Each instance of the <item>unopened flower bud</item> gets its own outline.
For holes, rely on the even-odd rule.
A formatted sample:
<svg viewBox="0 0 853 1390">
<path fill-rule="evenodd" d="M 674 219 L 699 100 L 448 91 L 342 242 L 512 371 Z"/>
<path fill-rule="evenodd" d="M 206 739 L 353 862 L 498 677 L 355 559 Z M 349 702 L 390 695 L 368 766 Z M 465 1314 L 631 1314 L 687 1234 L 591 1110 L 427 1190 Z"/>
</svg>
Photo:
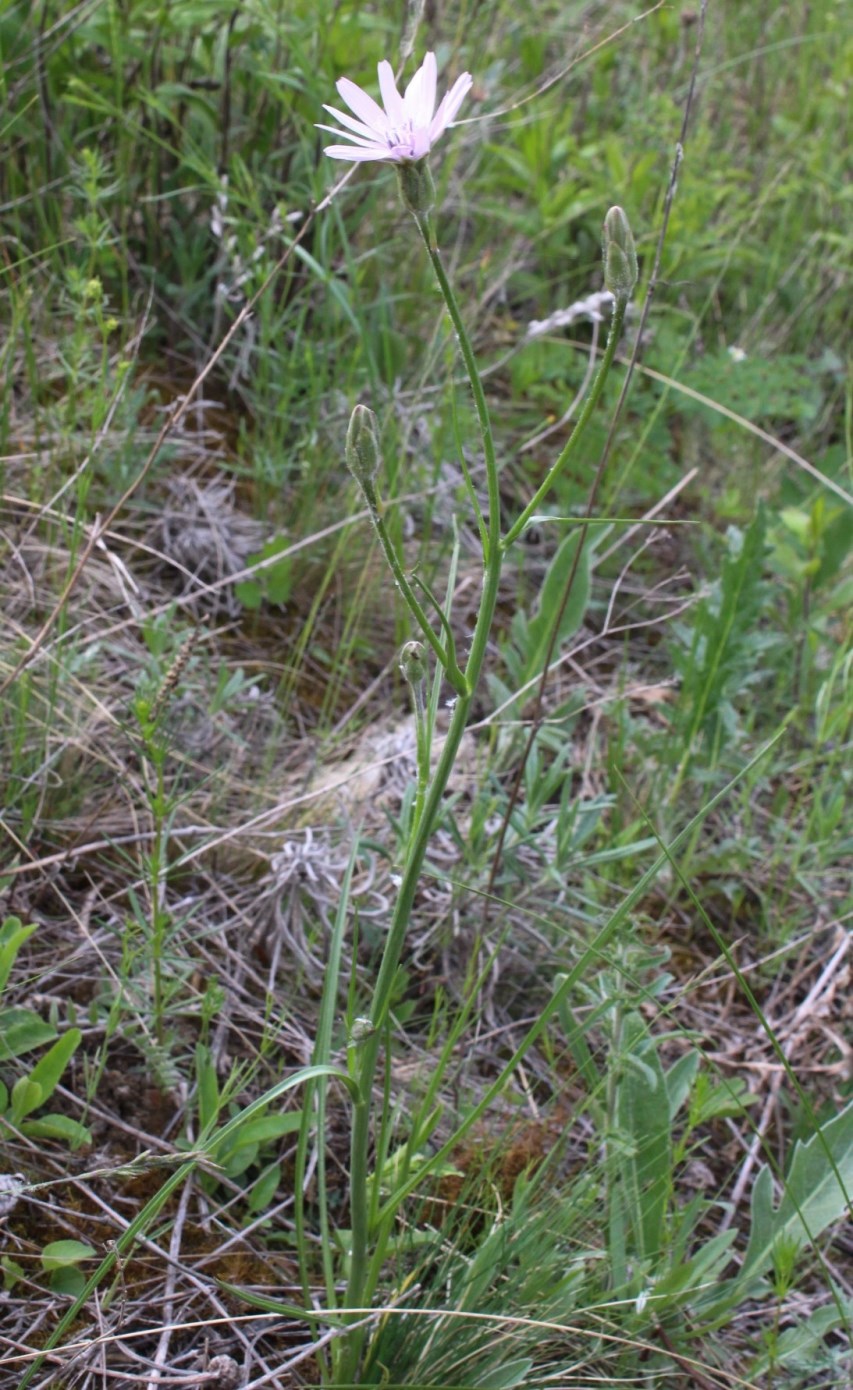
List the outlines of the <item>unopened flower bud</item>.
<svg viewBox="0 0 853 1390">
<path fill-rule="evenodd" d="M 634 238 L 626 215 L 621 207 L 615 206 L 608 211 L 604 221 L 603 234 L 604 279 L 606 289 L 619 301 L 628 301 L 638 279 L 638 266 Z"/>
<path fill-rule="evenodd" d="M 396 165 L 401 198 L 408 211 L 417 217 L 423 218 L 428 215 L 435 203 L 436 193 L 434 183 L 426 158 L 417 161 L 405 160 Z"/>
<path fill-rule="evenodd" d="M 350 1032 L 350 1045 L 356 1045 L 364 1041 L 376 1032 L 376 1028 L 370 1018 L 365 1016 L 361 1016 L 354 1018 Z"/>
<path fill-rule="evenodd" d="M 357 405 L 353 410 L 347 431 L 345 451 L 347 466 L 360 486 L 368 493 L 373 493 L 373 485 L 381 463 L 381 456 L 376 416 L 372 410 L 362 405 Z"/>
<path fill-rule="evenodd" d="M 427 677 L 427 669 L 426 650 L 424 644 L 418 641 L 409 641 L 402 647 L 399 664 L 402 675 L 409 685 L 414 689 L 420 687 Z"/>
</svg>

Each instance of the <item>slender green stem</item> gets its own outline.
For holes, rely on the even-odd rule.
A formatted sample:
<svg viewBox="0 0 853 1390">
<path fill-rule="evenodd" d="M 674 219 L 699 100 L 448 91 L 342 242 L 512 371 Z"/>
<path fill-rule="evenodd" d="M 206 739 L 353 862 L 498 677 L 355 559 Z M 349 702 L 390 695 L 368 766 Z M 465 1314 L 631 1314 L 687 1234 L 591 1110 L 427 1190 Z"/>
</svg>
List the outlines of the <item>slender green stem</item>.
<svg viewBox="0 0 853 1390">
<path fill-rule="evenodd" d="M 361 483 L 375 529 L 387 561 L 409 609 L 438 660 L 446 672 L 448 680 L 460 696 L 468 691 L 465 678 L 458 666 L 453 652 L 444 648 L 436 636 L 420 603 L 403 571 L 380 512 L 376 493 L 373 486 Z"/>
<path fill-rule="evenodd" d="M 418 587 L 425 593 L 432 603 L 447 643 L 447 650 L 455 664 L 457 659 L 456 654 L 455 641 L 452 629 L 441 604 L 426 581 L 421 576 L 414 574 L 413 578 Z"/>
<path fill-rule="evenodd" d="M 418 777 L 417 790 L 413 824 L 417 825 L 422 817 L 429 776 L 429 742 L 427 728 L 427 714 L 422 681 L 411 686 L 415 711 L 416 739 Z"/>
<path fill-rule="evenodd" d="M 600 397 L 612 364 L 616 349 L 621 337 L 627 305 L 627 298 L 616 299 L 604 354 L 591 389 L 573 431 L 560 454 L 534 495 L 505 537 L 503 543 L 504 550 L 508 549 L 522 532 L 562 471 L 583 434 Z"/>
<path fill-rule="evenodd" d="M 482 439 L 486 470 L 489 514 L 487 540 L 484 558 L 488 564 L 492 552 L 500 543 L 500 502 L 496 458 L 487 403 L 469 337 L 451 285 L 446 275 L 430 218 L 415 214 L 415 220 L 422 237 L 449 315 L 455 331 L 472 391 Z M 465 477 L 475 513 L 479 516 L 479 506 L 466 470 Z"/>
<path fill-rule="evenodd" d="M 433 780 L 427 791 L 422 813 L 415 823 L 403 877 L 377 977 L 370 1013 L 371 1033 L 360 1042 L 356 1076 L 360 1099 L 354 1107 L 351 1141 L 351 1259 L 345 1307 L 362 1307 L 368 1280 L 370 1230 L 367 1173 L 371 1125 L 371 1100 L 382 1035 L 391 1007 L 394 986 L 424 859 L 467 723 L 473 696 L 485 657 L 497 599 L 502 560 L 497 470 L 488 410 L 474 355 L 453 291 L 444 272 L 428 219 L 415 217 L 456 332 L 474 396 L 484 448 L 489 505 L 488 533 L 484 554 L 485 576 L 472 644 L 464 675 L 453 684 L 458 696 Z M 343 1349 L 338 1369 L 341 1380 L 355 1380 L 366 1332 L 355 1331 Z M 398 584 L 403 578 L 391 545 L 382 543 Z M 440 645 L 429 628 L 428 641 L 437 655 Z M 384 534 L 374 516 L 381 543 Z M 426 635 L 425 616 L 418 620 Z M 417 615 L 419 604 L 411 610 Z"/>
<path fill-rule="evenodd" d="M 163 747 L 156 741 L 158 736 L 156 730 L 152 734 L 149 746 L 155 769 L 155 789 L 150 803 L 153 825 L 152 845 L 149 858 L 149 890 L 151 898 L 151 942 L 153 985 L 153 1005 L 155 1033 L 158 1044 L 162 1046 L 165 1040 L 164 1013 L 163 955 L 168 919 L 165 907 L 164 877 L 165 853 L 166 796 L 164 767 L 165 755 Z"/>
</svg>

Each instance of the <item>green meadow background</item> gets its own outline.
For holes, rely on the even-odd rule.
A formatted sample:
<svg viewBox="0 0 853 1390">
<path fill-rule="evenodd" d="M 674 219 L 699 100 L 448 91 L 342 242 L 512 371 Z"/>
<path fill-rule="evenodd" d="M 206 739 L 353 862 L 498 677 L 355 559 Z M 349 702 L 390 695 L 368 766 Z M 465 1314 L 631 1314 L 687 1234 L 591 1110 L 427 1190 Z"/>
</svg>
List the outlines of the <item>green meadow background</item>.
<svg viewBox="0 0 853 1390">
<path fill-rule="evenodd" d="M 371 1201 L 410 1184 L 386 1248 L 360 1373 L 362 1384 L 444 1387 L 842 1387 L 850 1374 L 850 1235 L 842 1223 L 853 1182 L 849 991 L 851 647 L 850 181 L 843 130 L 852 61 L 849 13 L 840 0 L 642 5 L 564 0 L 88 0 L 0 6 L 0 1169 L 6 1175 L 0 1385 L 267 1384 L 337 1383 L 333 1343 L 347 1270 L 350 1106 L 340 1086 L 259 1098 L 312 1061 L 344 1066 L 357 1043 L 414 813 L 414 731 L 398 650 L 414 634 L 343 458 L 347 422 L 357 402 L 376 411 L 383 441 L 383 515 L 405 566 L 453 603 L 459 648 L 472 630 L 482 570 L 462 469 L 484 486 L 477 423 L 454 339 L 391 167 L 327 160 L 317 128 L 343 74 L 377 95 L 376 63 L 439 59 L 439 94 L 467 69 L 473 90 L 433 156 L 438 241 L 474 346 L 493 420 L 507 528 L 564 445 L 607 331 L 581 304 L 602 288 L 601 221 L 614 203 L 628 212 L 642 272 L 618 360 L 581 447 L 506 566 L 484 680 L 419 890 L 385 1046 Z M 574 530 L 607 447 L 583 561 L 571 581 Z M 578 980 L 510 1070 L 507 1065 L 572 969 Z M 212 1162 L 198 1137 L 233 1121 Z M 170 1187 L 176 1163 L 198 1152 L 198 1169 Z M 606 951 L 590 946 L 617 914 Z"/>
</svg>

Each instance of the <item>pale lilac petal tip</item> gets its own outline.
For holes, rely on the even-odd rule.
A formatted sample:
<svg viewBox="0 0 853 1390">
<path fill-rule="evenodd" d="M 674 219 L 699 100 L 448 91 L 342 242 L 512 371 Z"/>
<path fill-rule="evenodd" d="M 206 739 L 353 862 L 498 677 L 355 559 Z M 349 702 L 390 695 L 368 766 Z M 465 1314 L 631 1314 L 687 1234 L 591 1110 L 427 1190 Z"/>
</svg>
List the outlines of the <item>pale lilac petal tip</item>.
<svg viewBox="0 0 853 1390">
<path fill-rule="evenodd" d="M 343 112 L 329 105 L 324 105 L 324 109 L 344 126 L 348 132 L 352 131 L 363 138 L 377 140 L 377 133 L 374 128 L 354 119 Z"/>
<path fill-rule="evenodd" d="M 367 138 L 352 134 L 348 131 L 324 124 L 314 123 L 316 128 L 351 141 L 354 147 L 358 147 L 376 149 L 383 149 L 387 147 L 379 142 L 373 137 Z"/>
<path fill-rule="evenodd" d="M 469 73 L 465 72 L 457 79 L 448 95 L 445 116 L 446 124 L 451 124 L 473 84 L 473 78 Z"/>
<path fill-rule="evenodd" d="M 431 121 L 435 107 L 436 84 L 437 80 L 436 61 L 433 53 L 428 53 L 423 63 L 407 86 L 403 100 L 408 115 L 414 128 L 428 128 Z"/>
<path fill-rule="evenodd" d="M 375 131 L 382 131 L 386 123 L 385 115 L 376 102 L 365 92 L 353 82 L 346 78 L 341 78 L 336 84 L 338 92 L 344 101 L 359 119 Z"/>
<path fill-rule="evenodd" d="M 398 92 L 391 64 L 386 60 L 382 60 L 378 65 L 378 74 L 381 94 L 388 120 L 394 127 L 403 124 L 406 117 L 406 113 L 403 99 Z"/>
<path fill-rule="evenodd" d="M 329 146 L 324 148 L 324 153 L 332 158 L 355 162 L 374 161 L 389 161 L 394 159 L 393 151 L 377 146 L 373 147 L 341 146 Z"/>
</svg>

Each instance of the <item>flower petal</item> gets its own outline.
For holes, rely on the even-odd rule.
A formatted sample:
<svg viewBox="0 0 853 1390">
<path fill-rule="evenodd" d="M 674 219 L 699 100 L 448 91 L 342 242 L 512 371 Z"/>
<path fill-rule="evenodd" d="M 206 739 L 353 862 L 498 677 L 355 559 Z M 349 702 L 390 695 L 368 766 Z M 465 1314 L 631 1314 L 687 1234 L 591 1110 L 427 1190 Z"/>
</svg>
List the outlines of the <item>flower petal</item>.
<svg viewBox="0 0 853 1390">
<path fill-rule="evenodd" d="M 417 161 L 423 158 L 429 153 L 431 146 L 430 134 L 428 128 L 420 128 L 413 131 L 410 144 L 410 151 L 407 157 Z"/>
<path fill-rule="evenodd" d="M 435 106 L 437 72 L 435 54 L 430 52 L 425 55 L 424 62 L 407 87 L 403 99 L 408 114 L 414 127 L 427 128 L 431 122 Z"/>
<path fill-rule="evenodd" d="M 473 84 L 473 80 L 470 74 L 466 72 L 458 78 L 451 89 L 446 93 L 430 126 L 430 138 L 433 143 L 454 119 L 465 97 Z"/>
<path fill-rule="evenodd" d="M 387 148 L 386 142 L 378 140 L 374 137 L 367 138 L 352 134 L 348 131 L 315 122 L 315 128 L 328 132 L 339 138 L 343 138 L 352 141 L 356 147 Z"/>
<path fill-rule="evenodd" d="M 405 123 L 406 117 L 406 111 L 404 103 L 398 92 L 390 63 L 386 60 L 382 60 L 378 65 L 378 72 L 381 95 L 387 116 L 386 125 L 399 126 Z"/>
<path fill-rule="evenodd" d="M 375 130 L 332 106 L 324 105 L 323 109 L 331 115 L 350 131 L 352 131 L 366 139 L 374 140 L 383 138 L 382 133 Z"/>
<path fill-rule="evenodd" d="M 373 149 L 357 147 L 339 146 L 329 146 L 324 148 L 324 153 L 333 158 L 355 162 L 374 161 L 384 161 L 393 160 L 394 156 L 389 149 L 377 146 Z"/>
<path fill-rule="evenodd" d="M 338 92 L 344 101 L 357 117 L 377 133 L 382 134 L 387 126 L 387 120 L 384 113 L 377 103 L 365 92 L 353 82 L 346 78 L 341 78 L 336 84 Z"/>
</svg>

